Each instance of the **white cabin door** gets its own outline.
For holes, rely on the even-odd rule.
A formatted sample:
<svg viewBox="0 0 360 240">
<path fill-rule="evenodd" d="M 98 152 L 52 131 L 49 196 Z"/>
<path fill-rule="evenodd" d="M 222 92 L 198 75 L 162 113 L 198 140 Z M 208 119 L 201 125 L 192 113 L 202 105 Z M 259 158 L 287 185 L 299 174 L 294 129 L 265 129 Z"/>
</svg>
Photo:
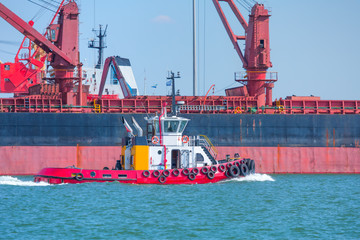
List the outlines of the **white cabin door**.
<svg viewBox="0 0 360 240">
<path fill-rule="evenodd" d="M 185 150 L 181 151 L 181 168 L 188 168 L 189 166 L 189 150 Z"/>
</svg>

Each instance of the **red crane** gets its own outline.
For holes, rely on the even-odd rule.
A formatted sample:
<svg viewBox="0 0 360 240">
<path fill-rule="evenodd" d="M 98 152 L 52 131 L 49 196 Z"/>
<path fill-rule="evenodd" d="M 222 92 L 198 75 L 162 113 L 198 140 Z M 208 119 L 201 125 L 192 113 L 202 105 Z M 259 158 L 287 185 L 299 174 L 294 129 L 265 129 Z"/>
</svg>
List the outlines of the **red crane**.
<svg viewBox="0 0 360 240">
<path fill-rule="evenodd" d="M 32 49 L 37 47 L 29 40 L 25 36 L 21 44 L 19 49 L 15 57 L 15 62 L 0 63 L 0 92 L 4 93 L 27 94 L 30 87 L 41 82 L 42 74 L 43 76 L 44 64 L 47 57 L 42 54 L 37 49 L 32 55 Z M 30 21 L 29 25 L 33 26 L 34 22 Z"/>
<path fill-rule="evenodd" d="M 47 56 L 47 54 L 37 46 L 29 39 L 25 36 L 15 57 L 15 63 L 7 62 L 3 64 L 0 64 L 0 93 L 15 93 L 16 95 L 21 94 L 28 94 L 30 87 L 40 83 L 42 79 L 45 74 L 45 63 Z M 66 0 L 62 0 L 50 24 L 53 24 L 59 12 L 65 1 Z M 28 25 L 32 26 L 34 25 L 34 21 L 29 21 Z M 47 32 L 43 35 L 46 36 Z"/>
<path fill-rule="evenodd" d="M 79 86 L 78 91 L 82 94 L 81 77 L 81 64 L 79 61 L 79 44 L 78 39 L 79 17 L 79 12 L 78 7 L 74 0 L 69 0 L 66 4 L 62 6 L 59 12 L 58 20 L 58 24 L 51 24 L 48 28 L 48 39 L 6 7 L 0 3 L 0 16 L 26 37 L 33 42 L 47 53 L 50 61 L 50 65 L 54 70 L 54 78 L 47 78 L 48 81 L 52 80 L 59 85 L 59 90 L 62 95 L 62 99 L 65 104 L 76 104 L 76 102 L 81 105 L 82 99 L 81 94 L 74 94 L 74 89 L 75 81 L 79 81 Z M 79 75 L 78 77 L 74 77 L 75 66 L 76 68 L 77 66 Z"/>
<path fill-rule="evenodd" d="M 226 30 L 233 44 L 235 49 L 241 60 L 246 71 L 244 74 L 236 74 L 236 81 L 243 83 L 245 86 L 226 90 L 226 94 L 229 96 L 246 96 L 257 97 L 259 106 L 272 105 L 272 89 L 277 78 L 277 74 L 267 72 L 268 68 L 273 67 L 270 58 L 269 20 L 270 14 L 263 4 L 256 3 L 252 8 L 249 17 L 249 22 L 247 23 L 245 19 L 235 4 L 233 0 L 212 0 L 215 6 Z M 239 22 L 245 31 L 245 35 L 236 35 L 231 27 L 219 2 L 226 2 L 230 7 Z M 245 53 L 243 53 L 238 42 L 240 40 L 245 40 Z"/>
<path fill-rule="evenodd" d="M 116 57 L 115 56 L 111 56 L 111 57 L 106 58 L 104 65 L 102 76 L 99 88 L 99 92 L 98 97 L 101 99 L 105 84 L 107 76 L 111 66 L 113 67 L 115 74 L 116 78 L 119 80 L 120 86 L 122 90 L 124 97 L 124 98 L 131 97 L 132 97 L 132 94 L 127 84 L 119 67 L 116 61 Z"/>
</svg>

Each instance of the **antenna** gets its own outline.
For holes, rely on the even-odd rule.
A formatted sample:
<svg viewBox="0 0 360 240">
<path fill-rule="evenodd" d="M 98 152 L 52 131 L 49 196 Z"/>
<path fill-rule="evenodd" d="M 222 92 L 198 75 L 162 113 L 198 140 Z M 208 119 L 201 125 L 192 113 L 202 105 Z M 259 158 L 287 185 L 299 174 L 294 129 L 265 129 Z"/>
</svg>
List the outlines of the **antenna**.
<svg viewBox="0 0 360 240">
<path fill-rule="evenodd" d="M 102 25 L 99 25 L 99 30 L 92 29 L 98 39 L 98 41 L 97 41 L 93 39 L 88 42 L 88 48 L 93 48 L 98 49 L 98 61 L 95 67 L 95 68 L 100 69 L 102 68 L 103 64 L 103 49 L 106 48 L 107 48 L 105 41 L 106 33 L 108 25 L 106 25 L 105 30 L 102 29 Z"/>
<path fill-rule="evenodd" d="M 181 78 L 180 77 L 180 72 L 177 72 L 177 76 L 175 76 L 175 75 L 172 71 L 168 74 L 170 75 L 166 78 L 169 80 L 171 80 L 172 88 L 172 114 L 176 115 L 176 111 L 175 98 L 175 79 Z"/>
</svg>

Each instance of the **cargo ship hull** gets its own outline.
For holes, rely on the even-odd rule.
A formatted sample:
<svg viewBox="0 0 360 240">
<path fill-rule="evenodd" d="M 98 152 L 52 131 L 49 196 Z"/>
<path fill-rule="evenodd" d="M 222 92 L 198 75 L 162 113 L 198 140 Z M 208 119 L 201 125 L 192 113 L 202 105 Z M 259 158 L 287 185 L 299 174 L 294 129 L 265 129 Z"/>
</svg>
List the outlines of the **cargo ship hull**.
<svg viewBox="0 0 360 240">
<path fill-rule="evenodd" d="M 180 114 L 191 120 L 185 133 L 191 135 L 204 134 L 208 136 L 219 151 L 218 159 L 225 158 L 225 154 L 232 154 L 239 153 L 241 157 L 256 159 L 258 173 L 360 173 L 360 115 L 308 115 L 256 114 Z M 0 130 L 0 175 L 31 175 L 35 174 L 44 167 L 62 167 L 73 166 L 81 168 L 88 168 L 101 169 L 106 166 L 111 169 L 120 158 L 121 148 L 121 138 L 125 133 L 125 129 L 122 124 L 121 117 L 129 118 L 133 115 L 145 131 L 145 120 L 146 114 L 80 114 L 30 113 L 1 113 L 0 118 L 1 123 Z"/>
</svg>

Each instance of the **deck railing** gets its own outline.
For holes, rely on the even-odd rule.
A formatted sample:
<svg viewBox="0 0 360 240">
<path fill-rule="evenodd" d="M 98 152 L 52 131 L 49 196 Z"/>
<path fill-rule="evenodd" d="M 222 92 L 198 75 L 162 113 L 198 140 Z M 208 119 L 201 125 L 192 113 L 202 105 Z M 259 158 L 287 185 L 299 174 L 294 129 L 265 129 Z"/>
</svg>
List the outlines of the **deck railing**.
<svg viewBox="0 0 360 240">
<path fill-rule="evenodd" d="M 189 145 L 192 146 L 201 146 L 206 148 L 213 157 L 215 159 L 217 158 L 218 152 L 214 145 L 213 145 L 208 137 L 204 135 L 199 135 L 197 136 L 191 137 L 190 140 Z"/>
</svg>

